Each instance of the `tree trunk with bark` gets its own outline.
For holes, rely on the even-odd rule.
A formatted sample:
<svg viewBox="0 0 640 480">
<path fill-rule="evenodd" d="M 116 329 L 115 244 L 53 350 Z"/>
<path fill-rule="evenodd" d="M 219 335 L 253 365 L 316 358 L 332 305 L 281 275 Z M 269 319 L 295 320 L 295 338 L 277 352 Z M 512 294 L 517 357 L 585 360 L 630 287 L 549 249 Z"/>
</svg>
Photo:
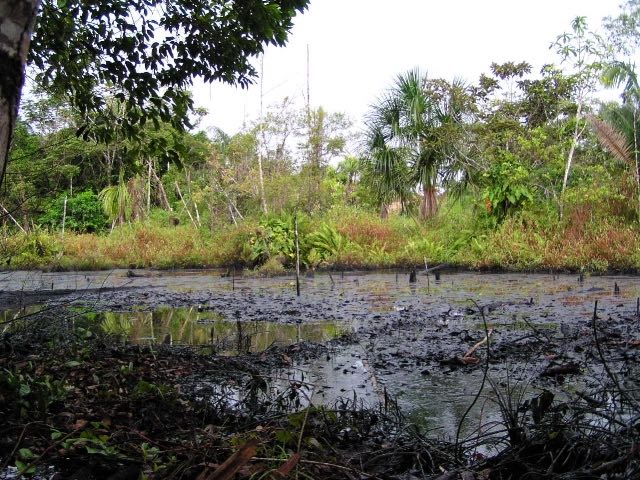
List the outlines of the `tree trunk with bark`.
<svg viewBox="0 0 640 480">
<path fill-rule="evenodd" d="M 438 205 L 437 204 L 437 195 L 436 188 L 431 186 L 424 186 L 423 189 L 423 194 L 421 203 L 420 208 L 421 219 L 425 220 L 434 216 L 437 212 Z"/>
<path fill-rule="evenodd" d="M 564 218 L 564 199 L 574 155 L 581 135 L 580 125 L 580 121 L 582 117 L 581 113 L 582 113 L 583 104 L 581 100 L 577 103 L 577 110 L 575 120 L 575 126 L 570 149 L 567 158 L 560 197 L 560 218 Z"/>
<path fill-rule="evenodd" d="M 21 92 L 24 84 L 25 68 L 31 36 L 40 4 L 40 0 L 0 0 L 0 185 L 4 179 L 11 140 L 17 118 Z"/>
</svg>

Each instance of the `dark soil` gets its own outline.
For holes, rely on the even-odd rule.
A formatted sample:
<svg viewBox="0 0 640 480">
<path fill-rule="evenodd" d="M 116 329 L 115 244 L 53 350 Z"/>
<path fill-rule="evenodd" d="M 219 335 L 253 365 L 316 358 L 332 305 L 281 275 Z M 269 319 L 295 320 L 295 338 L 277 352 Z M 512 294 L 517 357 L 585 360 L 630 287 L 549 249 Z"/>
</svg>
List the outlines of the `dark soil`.
<svg viewBox="0 0 640 480">
<path fill-rule="evenodd" d="M 640 282 L 636 277 L 596 278 L 512 275 L 442 274 L 440 281 L 418 275 L 418 283 L 410 285 L 406 274 L 333 274 L 304 279 L 302 297 L 296 298 L 290 278 L 269 279 L 221 278 L 217 275 L 115 272 L 106 280 L 86 277 L 87 289 L 55 288 L 70 283 L 63 275 L 39 279 L 42 284 L 54 283 L 54 290 L 17 288 L 19 275 L 6 285 L 0 299 L 0 309 L 47 303 L 48 309 L 25 320 L 11 321 L 0 348 L 0 455 L 6 468 L 19 462 L 45 477 L 49 467 L 61 478 L 176 478 L 208 478 L 240 446 L 257 438 L 258 451 L 238 467 L 241 478 L 276 470 L 289 458 L 299 470 L 317 478 L 557 478 L 632 478 L 640 472 L 638 457 L 640 398 L 637 383 L 640 354 L 640 319 L 635 308 Z M 213 356 L 198 347 L 130 346 L 96 334 L 83 322 L 68 324 L 78 312 L 153 309 L 159 306 L 192 307 L 242 321 L 266 320 L 288 323 L 339 320 L 353 325 L 353 333 L 331 345 L 298 344 L 234 358 Z M 306 365 L 356 343 L 363 353 L 382 403 L 367 405 L 344 399 L 330 406 L 306 408 L 302 386 L 294 382 L 276 391 L 271 388 L 270 376 L 279 369 Z M 396 406 L 411 420 L 453 416 L 451 429 L 425 438 L 430 423 L 411 428 Z M 498 406 L 497 428 L 477 430 L 487 397 Z M 491 330 L 489 341 L 470 352 Z M 456 405 L 475 405 L 468 413 Z"/>
</svg>

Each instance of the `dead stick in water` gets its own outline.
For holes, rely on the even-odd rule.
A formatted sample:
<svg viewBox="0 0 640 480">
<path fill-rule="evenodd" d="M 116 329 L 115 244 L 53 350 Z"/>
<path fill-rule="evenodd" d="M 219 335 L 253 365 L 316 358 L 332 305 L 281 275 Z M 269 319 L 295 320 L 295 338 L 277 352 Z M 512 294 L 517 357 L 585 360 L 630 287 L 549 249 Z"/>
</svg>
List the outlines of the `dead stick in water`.
<svg viewBox="0 0 640 480">
<path fill-rule="evenodd" d="M 295 236 L 296 258 L 296 294 L 299 298 L 300 294 L 300 283 L 299 279 L 300 271 L 300 259 L 299 242 L 298 227 L 297 212 L 294 216 L 294 230 Z"/>
<path fill-rule="evenodd" d="M 464 358 L 468 358 L 472 356 L 478 348 L 485 344 L 489 339 L 493 332 L 493 329 L 489 329 L 484 339 L 475 344 L 463 357 Z"/>
</svg>

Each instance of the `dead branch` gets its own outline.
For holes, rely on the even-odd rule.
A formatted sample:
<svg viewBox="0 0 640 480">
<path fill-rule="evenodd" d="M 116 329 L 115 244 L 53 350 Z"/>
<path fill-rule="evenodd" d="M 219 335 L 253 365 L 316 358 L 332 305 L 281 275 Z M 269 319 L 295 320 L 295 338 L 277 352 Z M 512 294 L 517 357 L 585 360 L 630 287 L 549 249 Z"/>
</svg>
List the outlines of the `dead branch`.
<svg viewBox="0 0 640 480">
<path fill-rule="evenodd" d="M 474 345 L 472 348 L 468 350 L 462 358 L 462 360 L 464 364 L 464 359 L 469 359 L 467 358 L 472 357 L 476 350 L 487 342 L 491 336 L 494 330 L 493 329 L 489 329 L 486 334 L 485 338 Z"/>
</svg>

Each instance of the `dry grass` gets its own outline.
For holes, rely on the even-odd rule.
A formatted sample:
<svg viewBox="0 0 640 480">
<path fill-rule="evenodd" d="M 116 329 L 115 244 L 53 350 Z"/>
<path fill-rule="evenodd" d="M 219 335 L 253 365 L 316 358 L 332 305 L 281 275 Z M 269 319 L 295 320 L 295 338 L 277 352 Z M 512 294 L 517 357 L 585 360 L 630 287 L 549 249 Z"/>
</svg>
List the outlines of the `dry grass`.
<svg viewBox="0 0 640 480">
<path fill-rule="evenodd" d="M 640 230 L 634 226 L 610 219 L 595 219 L 589 208 L 575 208 L 564 223 L 554 221 L 543 224 L 531 217 L 508 218 L 496 230 L 484 229 L 465 224 L 461 218 L 444 218 L 426 225 L 420 225 L 405 218 L 381 220 L 374 215 L 360 212 L 345 212 L 317 221 L 331 224 L 350 241 L 346 248 L 326 260 L 325 266 L 345 269 L 399 267 L 422 264 L 426 255 L 429 263 L 447 263 L 470 268 L 533 271 L 537 270 L 640 271 Z M 110 235 L 76 234 L 67 233 L 65 237 L 40 231 L 27 236 L 21 234 L 7 237 L 2 245 L 6 256 L 11 258 L 10 268 L 80 269 L 89 270 L 112 268 L 176 268 L 245 265 L 250 263 L 251 246 L 248 242 L 257 224 L 248 221 L 238 227 L 228 226 L 213 232 L 195 229 L 189 225 L 175 227 L 159 226 L 148 222 L 119 227 Z"/>
</svg>

